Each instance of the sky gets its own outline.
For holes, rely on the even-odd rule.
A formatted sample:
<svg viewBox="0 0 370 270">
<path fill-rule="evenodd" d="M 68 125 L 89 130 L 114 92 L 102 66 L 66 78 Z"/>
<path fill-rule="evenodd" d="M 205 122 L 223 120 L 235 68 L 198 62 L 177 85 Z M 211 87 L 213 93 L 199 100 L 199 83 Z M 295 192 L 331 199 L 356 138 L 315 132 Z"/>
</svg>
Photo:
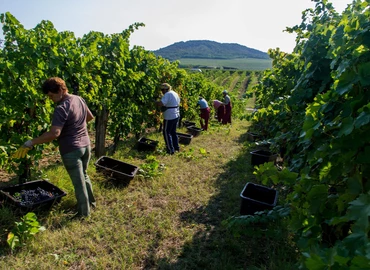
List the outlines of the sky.
<svg viewBox="0 0 370 270">
<path fill-rule="evenodd" d="M 73 31 L 76 37 L 81 37 L 91 31 L 97 31 L 109 34 L 121 32 L 136 22 L 144 23 L 146 27 L 141 27 L 132 34 L 130 40 L 130 47 L 135 45 L 142 46 L 147 50 L 157 50 L 181 41 L 196 40 L 209 40 L 221 43 L 235 43 L 265 52 L 270 48 L 274 49 L 278 48 L 285 52 L 291 53 L 295 46 L 295 35 L 283 31 L 288 27 L 292 27 L 301 23 L 302 11 L 308 8 L 313 8 L 316 4 L 310 0 L 171 0 L 17 0 L 0 0 L 0 13 L 10 12 L 26 29 L 32 29 L 44 19 L 52 22 L 57 31 Z M 329 0 L 340 14 L 352 0 Z M 0 38 L 4 38 L 1 30 Z"/>
</svg>

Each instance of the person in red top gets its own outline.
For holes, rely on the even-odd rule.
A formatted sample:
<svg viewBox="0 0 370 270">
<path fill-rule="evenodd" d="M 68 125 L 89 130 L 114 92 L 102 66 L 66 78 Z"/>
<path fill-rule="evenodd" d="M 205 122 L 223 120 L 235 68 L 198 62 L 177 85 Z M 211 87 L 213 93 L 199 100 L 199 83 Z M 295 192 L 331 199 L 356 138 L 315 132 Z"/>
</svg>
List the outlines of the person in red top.
<svg viewBox="0 0 370 270">
<path fill-rule="evenodd" d="M 231 125 L 231 115 L 232 107 L 230 98 L 228 94 L 227 90 L 224 90 L 223 92 L 224 100 L 223 104 L 225 108 L 225 112 L 222 120 L 222 124 L 225 124 L 230 123 Z"/>
<path fill-rule="evenodd" d="M 218 100 L 213 100 L 213 105 L 216 112 L 216 117 L 219 123 L 220 122 L 221 122 L 223 118 L 224 114 L 225 107 L 224 107 L 222 102 Z"/>
<path fill-rule="evenodd" d="M 48 79 L 43 83 L 42 88 L 43 93 L 47 95 L 57 105 L 54 111 L 51 129 L 40 136 L 24 143 L 24 147 L 30 148 L 35 145 L 50 142 L 57 139 L 59 144 L 59 149 L 63 163 L 72 181 L 74 188 L 77 201 L 77 216 L 85 217 L 90 215 L 90 207 L 95 207 L 96 202 L 93 193 L 92 184 L 87 173 L 87 169 L 91 155 L 90 139 L 88 134 L 87 123 L 94 118 L 85 101 L 80 96 L 69 94 L 65 81 L 57 77 L 53 77 Z"/>
</svg>

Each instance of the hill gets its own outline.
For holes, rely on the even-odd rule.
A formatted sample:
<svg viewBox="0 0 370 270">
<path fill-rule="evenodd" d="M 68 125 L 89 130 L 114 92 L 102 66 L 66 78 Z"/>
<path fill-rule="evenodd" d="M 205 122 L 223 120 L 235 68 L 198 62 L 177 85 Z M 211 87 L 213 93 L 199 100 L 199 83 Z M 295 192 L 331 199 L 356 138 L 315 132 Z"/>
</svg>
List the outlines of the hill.
<svg viewBox="0 0 370 270">
<path fill-rule="evenodd" d="M 254 49 L 239 44 L 233 43 L 219 43 L 214 41 L 202 40 L 192 40 L 194 41 L 178 42 L 173 44 L 155 51 L 153 51 L 156 55 L 161 56 L 172 61 L 184 58 L 214 59 L 236 59 L 245 58 L 266 59 L 270 59 L 267 53 Z"/>
</svg>

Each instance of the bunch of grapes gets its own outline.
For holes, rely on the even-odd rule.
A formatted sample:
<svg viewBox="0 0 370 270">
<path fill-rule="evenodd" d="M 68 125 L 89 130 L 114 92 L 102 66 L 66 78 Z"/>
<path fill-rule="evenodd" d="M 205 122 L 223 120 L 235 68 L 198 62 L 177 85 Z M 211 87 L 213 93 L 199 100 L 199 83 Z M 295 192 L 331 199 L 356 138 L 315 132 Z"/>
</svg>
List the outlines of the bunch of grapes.
<svg viewBox="0 0 370 270">
<path fill-rule="evenodd" d="M 35 188 L 37 189 L 33 189 L 25 190 L 27 189 L 21 190 L 21 191 L 14 194 L 13 196 L 16 200 L 20 201 L 20 205 L 25 206 L 29 206 L 42 201 L 46 200 L 55 196 L 52 192 L 45 191 L 45 190 L 39 187 Z"/>
</svg>

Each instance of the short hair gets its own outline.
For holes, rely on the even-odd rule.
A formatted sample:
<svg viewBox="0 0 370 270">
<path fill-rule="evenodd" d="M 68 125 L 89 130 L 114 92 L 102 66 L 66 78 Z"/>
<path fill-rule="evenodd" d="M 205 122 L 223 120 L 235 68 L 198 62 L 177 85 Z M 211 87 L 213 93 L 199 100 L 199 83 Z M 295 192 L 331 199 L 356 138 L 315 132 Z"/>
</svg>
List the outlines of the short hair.
<svg viewBox="0 0 370 270">
<path fill-rule="evenodd" d="M 58 93 L 60 89 L 61 90 L 63 91 L 64 90 L 68 92 L 68 89 L 64 80 L 58 77 L 53 77 L 49 78 L 44 82 L 42 86 L 42 90 L 44 94 L 48 94 L 49 92 L 54 93 Z"/>
</svg>

